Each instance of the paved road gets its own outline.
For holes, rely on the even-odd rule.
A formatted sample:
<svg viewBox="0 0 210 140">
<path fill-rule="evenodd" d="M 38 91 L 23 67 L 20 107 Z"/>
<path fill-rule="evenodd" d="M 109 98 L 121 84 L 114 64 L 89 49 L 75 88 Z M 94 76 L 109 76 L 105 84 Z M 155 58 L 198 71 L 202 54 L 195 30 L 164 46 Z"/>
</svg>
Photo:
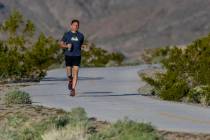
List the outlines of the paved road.
<svg viewBox="0 0 210 140">
<path fill-rule="evenodd" d="M 101 120 L 107 120 L 112 122 L 117 120 L 122 119 L 126 116 L 130 119 L 143 122 L 150 122 L 160 130 L 180 131 L 189 132 L 197 132 L 210 133 L 210 108 L 198 107 L 199 106 L 157 100 L 149 97 L 138 95 L 137 89 L 144 83 L 138 78 L 137 71 L 147 68 L 150 65 L 139 65 L 141 66 L 125 67 L 97 68 L 81 68 L 79 74 L 79 79 L 77 91 L 78 93 L 76 97 L 72 97 L 68 96 L 67 82 L 65 76 L 65 69 L 58 69 L 49 71 L 46 77 L 39 84 L 23 88 L 26 91 L 30 93 L 35 104 L 51 107 L 62 108 L 66 110 L 79 106 L 85 108 L 85 109 L 90 117 L 96 117 Z"/>
</svg>

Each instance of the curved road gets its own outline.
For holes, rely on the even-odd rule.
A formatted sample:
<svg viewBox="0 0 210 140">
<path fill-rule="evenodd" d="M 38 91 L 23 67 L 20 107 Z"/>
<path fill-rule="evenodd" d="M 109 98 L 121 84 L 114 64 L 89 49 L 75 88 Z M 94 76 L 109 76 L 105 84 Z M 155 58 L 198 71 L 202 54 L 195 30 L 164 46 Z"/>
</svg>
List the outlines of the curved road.
<svg viewBox="0 0 210 140">
<path fill-rule="evenodd" d="M 49 71 L 47 75 L 39 84 L 22 88 L 31 94 L 34 104 L 42 105 L 52 107 L 61 108 L 67 110 L 79 106 L 85 108 L 85 109 L 90 117 L 96 117 L 100 120 L 114 121 L 127 117 L 130 119 L 141 122 L 150 122 L 160 130 L 191 132 L 197 132 L 210 133 L 210 108 L 206 108 L 193 105 L 189 105 L 185 104 L 158 100 L 138 94 L 137 89 L 144 84 L 137 75 L 137 71 L 150 67 L 152 65 L 142 65 L 138 66 L 122 67 L 98 68 L 81 68 L 79 74 L 79 78 L 76 97 L 70 97 L 68 93 L 65 69 L 57 69 Z"/>
</svg>

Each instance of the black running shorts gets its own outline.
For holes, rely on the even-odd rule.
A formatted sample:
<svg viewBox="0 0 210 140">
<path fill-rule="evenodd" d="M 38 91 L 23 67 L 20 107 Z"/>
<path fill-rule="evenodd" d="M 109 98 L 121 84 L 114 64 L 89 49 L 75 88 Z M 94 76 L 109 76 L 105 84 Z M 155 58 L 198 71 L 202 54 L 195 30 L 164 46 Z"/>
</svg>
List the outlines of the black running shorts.
<svg viewBox="0 0 210 140">
<path fill-rule="evenodd" d="M 66 66 L 72 66 L 70 67 L 75 66 L 80 66 L 81 60 L 81 56 L 71 56 L 65 55 L 65 62 Z"/>
</svg>

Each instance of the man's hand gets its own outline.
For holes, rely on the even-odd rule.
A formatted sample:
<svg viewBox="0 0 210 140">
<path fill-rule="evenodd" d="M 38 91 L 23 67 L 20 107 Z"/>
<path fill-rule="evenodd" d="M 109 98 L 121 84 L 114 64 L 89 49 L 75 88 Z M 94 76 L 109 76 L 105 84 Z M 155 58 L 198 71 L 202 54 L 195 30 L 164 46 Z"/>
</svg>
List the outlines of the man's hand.
<svg viewBox="0 0 210 140">
<path fill-rule="evenodd" d="M 69 50 L 70 50 L 72 46 L 72 44 L 67 44 L 68 51 Z"/>
</svg>

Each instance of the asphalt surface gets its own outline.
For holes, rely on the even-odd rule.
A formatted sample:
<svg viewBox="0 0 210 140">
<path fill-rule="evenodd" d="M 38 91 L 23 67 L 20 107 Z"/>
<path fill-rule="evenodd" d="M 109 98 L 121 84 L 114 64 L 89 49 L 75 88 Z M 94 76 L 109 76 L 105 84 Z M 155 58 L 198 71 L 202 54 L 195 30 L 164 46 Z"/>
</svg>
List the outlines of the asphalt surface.
<svg viewBox="0 0 210 140">
<path fill-rule="evenodd" d="M 65 71 L 65 69 L 57 69 L 49 71 L 47 75 L 39 84 L 22 88 L 23 90 L 29 92 L 32 98 L 33 104 L 36 104 L 51 107 L 61 108 L 68 111 L 75 107 L 84 107 L 90 118 L 91 117 L 95 117 L 101 120 L 106 120 L 112 122 L 127 117 L 130 119 L 141 122 L 150 122 L 152 125 L 161 130 L 177 131 L 203 133 L 210 133 L 210 108 L 201 107 L 199 106 L 173 102 L 163 101 L 140 95 L 136 90 L 145 83 L 138 77 L 137 72 L 151 66 L 152 65 L 142 65 L 138 66 L 122 67 L 98 68 L 81 68 L 79 72 L 79 79 L 77 87 L 77 94 L 74 98 L 69 96 L 69 91 L 67 87 L 67 81 Z"/>
</svg>

